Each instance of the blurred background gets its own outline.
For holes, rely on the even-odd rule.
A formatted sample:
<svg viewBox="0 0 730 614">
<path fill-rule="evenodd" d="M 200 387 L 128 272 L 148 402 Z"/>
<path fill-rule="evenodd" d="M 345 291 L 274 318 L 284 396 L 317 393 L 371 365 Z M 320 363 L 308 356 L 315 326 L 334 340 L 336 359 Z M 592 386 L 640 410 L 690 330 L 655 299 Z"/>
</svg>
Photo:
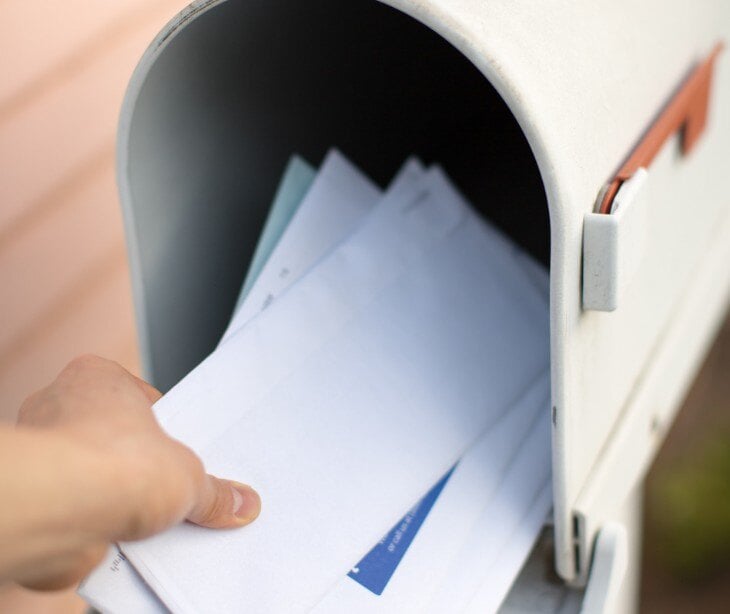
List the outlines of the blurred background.
<svg viewBox="0 0 730 614">
<path fill-rule="evenodd" d="M 114 176 L 114 139 L 121 100 L 135 64 L 158 31 L 189 0 L 0 0 L 0 289 L 0 421 L 12 422 L 25 396 L 48 383 L 73 356 L 89 351 L 116 360 L 137 374 L 139 370 L 124 240 Z M 730 320 L 725 325 L 646 482 L 646 521 L 641 608 L 643 612 L 730 612 Z M 67 614 L 84 612 L 85 606 L 72 592 L 38 595 L 10 586 L 0 586 L 0 612 Z"/>
</svg>

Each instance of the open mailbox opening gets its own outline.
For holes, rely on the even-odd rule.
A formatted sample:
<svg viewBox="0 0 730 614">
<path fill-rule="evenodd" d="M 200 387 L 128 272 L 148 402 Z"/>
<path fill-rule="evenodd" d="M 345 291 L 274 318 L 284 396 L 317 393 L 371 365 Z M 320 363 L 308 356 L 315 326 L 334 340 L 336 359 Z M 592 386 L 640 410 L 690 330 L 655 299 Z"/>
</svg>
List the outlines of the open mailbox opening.
<svg viewBox="0 0 730 614">
<path fill-rule="evenodd" d="M 166 392 L 215 348 L 228 323 L 284 169 L 293 153 L 317 167 L 334 146 L 384 188 L 410 154 L 442 168 L 481 214 L 551 270 L 550 342 L 554 548 L 556 570 L 561 579 L 582 587 L 590 573 L 630 557 L 629 570 L 637 569 L 641 480 L 727 305 L 725 277 L 730 231 L 724 187 L 728 137 L 726 60 L 718 58 L 717 76 L 707 98 L 706 131 L 691 156 L 675 156 L 677 139 L 670 139 L 657 153 L 636 219 L 649 220 L 651 230 L 620 256 L 631 263 L 630 290 L 610 314 L 606 300 L 594 309 L 585 299 L 585 218 L 592 215 L 597 196 L 693 67 L 729 36 L 726 4 L 715 2 L 692 11 L 693 19 L 676 20 L 655 1 L 636 6 L 585 7 L 572 3 L 449 2 L 440 0 L 335 0 L 198 0 L 165 28 L 142 59 L 129 87 L 119 129 L 119 180 L 127 228 L 145 376 Z M 630 603 L 636 573 L 631 571 L 621 597 Z M 628 529 L 629 538 L 617 539 L 611 520 Z M 623 570 L 609 587 L 617 594 Z"/>
<path fill-rule="evenodd" d="M 120 177 L 136 278 L 136 296 L 147 374 L 161 390 L 168 390 L 215 347 L 228 321 L 279 178 L 292 151 L 317 165 L 331 146 L 337 147 L 384 186 L 404 159 L 411 154 L 443 167 L 479 211 L 547 266 L 549 262 L 549 218 L 544 188 L 535 158 L 515 117 L 484 75 L 455 47 L 417 20 L 375 0 L 352 0 L 345 11 L 336 0 L 301 2 L 232 0 L 201 4 L 156 42 L 157 53 L 147 55 L 134 78 L 123 114 L 120 143 Z"/>
</svg>

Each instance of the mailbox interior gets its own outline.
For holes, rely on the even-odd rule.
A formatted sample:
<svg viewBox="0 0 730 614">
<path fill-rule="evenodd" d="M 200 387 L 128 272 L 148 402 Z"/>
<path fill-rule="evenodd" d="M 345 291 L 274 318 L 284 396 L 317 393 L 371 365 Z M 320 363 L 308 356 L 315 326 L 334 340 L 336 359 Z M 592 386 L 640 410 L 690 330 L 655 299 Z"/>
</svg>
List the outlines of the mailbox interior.
<svg viewBox="0 0 730 614">
<path fill-rule="evenodd" d="M 290 155 L 295 152 L 317 166 L 330 147 L 335 145 L 383 187 L 408 155 L 416 154 L 427 163 L 440 163 L 478 210 L 547 266 L 549 262 L 549 222 L 546 198 L 538 167 L 523 132 L 502 98 L 473 64 L 442 37 L 407 15 L 373 0 L 316 0 L 305 2 L 230 0 L 201 4 L 158 39 L 135 75 L 123 114 L 120 136 L 120 181 L 126 213 L 145 375 L 166 391 L 214 349 L 228 321 L 277 184 Z"/>
</svg>

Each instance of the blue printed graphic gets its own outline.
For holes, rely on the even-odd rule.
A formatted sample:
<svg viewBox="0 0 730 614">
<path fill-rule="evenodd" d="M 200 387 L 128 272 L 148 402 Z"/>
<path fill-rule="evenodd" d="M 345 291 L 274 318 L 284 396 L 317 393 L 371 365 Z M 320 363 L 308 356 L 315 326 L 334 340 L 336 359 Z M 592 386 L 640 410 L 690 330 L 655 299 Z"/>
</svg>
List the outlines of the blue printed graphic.
<svg viewBox="0 0 730 614">
<path fill-rule="evenodd" d="M 397 568 L 402 559 L 453 472 L 454 467 L 396 524 L 393 528 L 350 572 L 348 576 L 376 595 L 381 595 Z"/>
</svg>

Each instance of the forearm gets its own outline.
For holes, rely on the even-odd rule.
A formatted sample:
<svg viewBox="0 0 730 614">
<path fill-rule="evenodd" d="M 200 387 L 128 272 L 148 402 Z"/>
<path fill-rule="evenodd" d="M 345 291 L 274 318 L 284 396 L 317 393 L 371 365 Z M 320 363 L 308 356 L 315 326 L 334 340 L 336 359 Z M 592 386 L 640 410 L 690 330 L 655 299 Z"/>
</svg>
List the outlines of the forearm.
<svg viewBox="0 0 730 614">
<path fill-rule="evenodd" d="M 108 540 L 107 533 L 114 530 L 116 506 L 125 505 L 123 489 L 116 478 L 114 467 L 101 453 L 78 442 L 49 431 L 0 427 L 0 560 L 0 579 L 22 574 L 39 560 L 64 555 Z"/>
</svg>

